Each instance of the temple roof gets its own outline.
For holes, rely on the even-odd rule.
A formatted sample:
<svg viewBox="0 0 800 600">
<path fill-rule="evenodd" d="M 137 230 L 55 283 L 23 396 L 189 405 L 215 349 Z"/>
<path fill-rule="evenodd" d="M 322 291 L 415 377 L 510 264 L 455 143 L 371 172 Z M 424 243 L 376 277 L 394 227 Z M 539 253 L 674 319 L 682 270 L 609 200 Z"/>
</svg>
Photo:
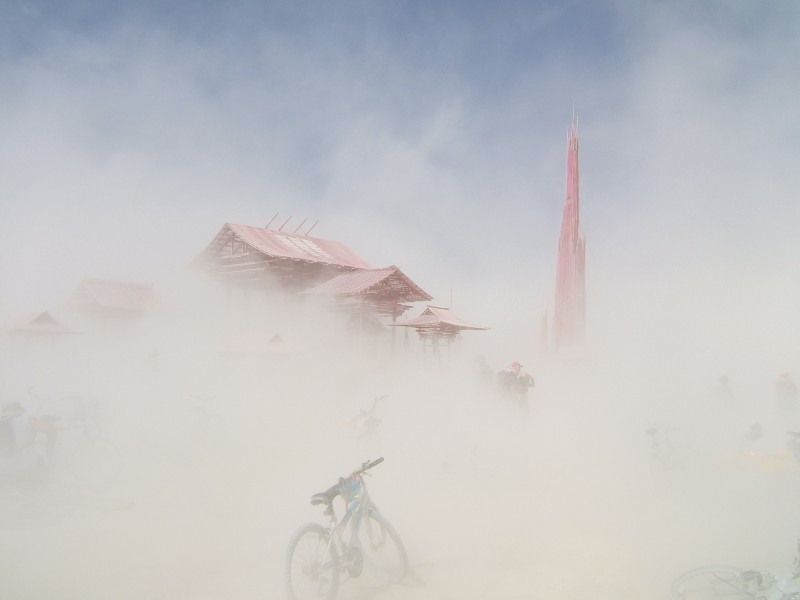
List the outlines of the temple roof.
<svg viewBox="0 0 800 600">
<path fill-rule="evenodd" d="M 360 269 L 356 271 L 343 273 L 317 286 L 302 292 L 308 294 L 326 294 L 346 296 L 370 296 L 388 298 L 401 302 L 408 302 L 427 301 L 433 298 L 418 286 L 397 267 L 393 265 L 388 267 L 379 269 Z"/>
<path fill-rule="evenodd" d="M 59 322 L 47 311 L 43 311 L 29 315 L 13 328 L 13 331 L 19 331 L 39 333 L 71 334 L 80 333 L 66 327 Z"/>
<path fill-rule="evenodd" d="M 217 257 L 247 255 L 251 251 L 255 251 L 269 258 L 297 260 L 344 267 L 369 269 L 373 267 L 340 242 L 318 238 L 314 238 L 299 234 L 283 232 L 259 227 L 226 223 L 201 255 Z"/>
<path fill-rule="evenodd" d="M 132 312 L 147 312 L 155 310 L 157 306 L 152 284 L 147 284 L 90 278 L 83 278 L 70 299 L 70 303 L 78 306 Z"/>
<path fill-rule="evenodd" d="M 390 324 L 396 326 L 413 327 L 419 330 L 432 329 L 437 329 L 445 331 L 476 330 L 487 330 L 487 327 L 472 325 L 463 321 L 446 308 L 429 306 L 416 318 L 407 321 Z"/>
<path fill-rule="evenodd" d="M 372 269 L 373 267 L 340 242 L 259 227 L 226 223 L 202 253 L 193 261 L 193 265 L 204 269 L 212 275 L 240 285 L 261 285 L 273 278 L 280 280 L 285 286 L 299 290 L 326 280 L 341 272 L 356 269 Z"/>
</svg>

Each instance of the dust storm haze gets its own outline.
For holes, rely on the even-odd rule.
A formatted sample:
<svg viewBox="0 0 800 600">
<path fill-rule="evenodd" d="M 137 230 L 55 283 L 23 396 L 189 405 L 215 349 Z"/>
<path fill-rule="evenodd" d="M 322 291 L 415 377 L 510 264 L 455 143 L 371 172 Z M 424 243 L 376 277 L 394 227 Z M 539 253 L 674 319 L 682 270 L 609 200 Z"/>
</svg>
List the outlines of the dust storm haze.
<svg viewBox="0 0 800 600">
<path fill-rule="evenodd" d="M 224 8 L 182 3 L 82 3 L 72 6 L 20 0 L 0 6 L 0 298 L 0 397 L 19 446 L 3 448 L 0 505 L 0 598 L 18 600 L 283 598 L 286 544 L 299 525 L 324 518 L 308 500 L 369 459 L 384 456 L 367 481 L 371 496 L 405 541 L 411 568 L 401 584 L 386 586 L 356 579 L 340 583 L 339 599 L 669 598 L 670 584 L 682 571 L 711 562 L 759 568 L 792 561 L 800 525 L 795 509 L 800 486 L 785 432 L 800 429 L 800 412 L 777 404 L 775 384 L 800 372 L 798 156 L 799 10 L 796 2 L 648 2 L 438 3 L 233 3 Z M 456 344 L 435 354 L 407 327 L 364 331 L 319 297 L 266 289 L 244 293 L 189 267 L 225 223 L 264 226 L 276 213 L 288 231 L 318 223 L 311 236 L 340 241 L 376 268 L 395 264 L 441 306 L 486 331 L 462 331 Z M 550 354 L 539 345 L 542 314 L 553 315 L 556 252 L 564 193 L 566 134 L 575 108 L 580 139 L 581 217 L 587 240 L 587 343 L 573 352 Z M 137 319 L 100 318 L 75 310 L 70 296 L 84 277 L 151 284 L 156 304 Z M 88 411 L 106 449 L 83 478 L 60 466 L 82 446 L 83 428 L 60 428 L 56 448 L 31 442 L 30 418 L 58 415 L 60 424 L 80 423 Z M 494 376 L 517 359 L 534 378 L 526 415 L 497 389 Z M 379 437 L 366 446 L 349 422 L 382 395 Z M 43 310 L 74 333 L 38 335 L 12 329 Z M 50 450 L 53 466 L 43 480 L 37 467 Z M 733 393 L 722 398 L 717 384 L 725 375 Z M 490 375 L 478 372 L 478 356 L 486 359 Z M 417 316 L 427 303 L 416 303 L 405 316 Z"/>
</svg>

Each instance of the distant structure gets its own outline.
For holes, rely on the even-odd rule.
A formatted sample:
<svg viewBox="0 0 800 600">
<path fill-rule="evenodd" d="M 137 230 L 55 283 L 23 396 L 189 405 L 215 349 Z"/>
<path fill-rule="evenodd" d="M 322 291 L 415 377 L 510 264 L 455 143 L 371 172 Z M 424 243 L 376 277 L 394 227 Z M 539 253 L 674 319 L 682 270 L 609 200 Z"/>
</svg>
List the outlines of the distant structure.
<svg viewBox="0 0 800 600">
<path fill-rule="evenodd" d="M 423 290 L 397 267 L 393 265 L 383 269 L 360 269 L 338 275 L 320 285 L 304 291 L 303 294 L 328 294 L 336 297 L 338 310 L 360 315 L 366 313 L 391 317 L 393 322 L 412 306 L 408 303 L 433 300 L 433 297 Z"/>
<path fill-rule="evenodd" d="M 16 333 L 22 332 L 26 333 L 51 335 L 64 334 L 75 334 L 80 332 L 71 329 L 63 325 L 53 317 L 51 313 L 47 311 L 42 311 L 28 316 L 11 330 Z"/>
<path fill-rule="evenodd" d="M 432 296 L 423 290 L 397 267 L 392 265 L 382 269 L 360 269 L 340 274 L 322 284 L 302 292 L 306 294 L 324 294 L 333 296 L 336 300 L 335 308 L 350 315 L 350 325 L 363 332 L 371 328 L 379 330 L 384 327 L 375 318 L 379 316 L 389 316 L 394 324 L 398 317 L 412 307 L 409 303 L 433 300 Z M 391 329 L 393 346 L 396 329 Z"/>
<path fill-rule="evenodd" d="M 585 340 L 585 240 L 580 224 L 579 169 L 579 146 L 577 128 L 577 122 L 574 117 L 568 134 L 566 190 L 558 252 L 556 282 L 553 341 L 554 350 L 582 345 Z"/>
<path fill-rule="evenodd" d="M 416 329 L 420 339 L 423 343 L 423 351 L 427 347 L 431 348 L 434 355 L 438 355 L 441 344 L 446 344 L 449 354 L 450 346 L 463 330 L 487 330 L 488 327 L 469 324 L 453 314 L 450 309 L 428 305 L 418 317 L 402 322 L 392 323 L 396 327 L 406 327 Z"/>
<path fill-rule="evenodd" d="M 362 269 L 374 269 L 374 267 L 362 259 L 341 242 L 309 237 L 308 233 L 284 232 L 282 228 L 274 229 L 236 224 L 226 223 L 192 265 L 205 270 L 216 277 L 241 286 L 257 287 L 268 282 L 278 282 L 284 289 L 297 292 L 325 281 L 341 273 Z"/>
<path fill-rule="evenodd" d="M 114 315 L 122 317 L 135 317 L 158 310 L 159 306 L 152 284 L 109 280 L 88 277 L 84 277 L 75 290 L 69 300 L 69 305 L 74 308 L 91 313 L 103 315 Z"/>
<path fill-rule="evenodd" d="M 429 301 L 434 298 L 422 289 L 395 265 L 376 269 L 341 242 L 309 236 L 315 225 L 303 233 L 299 233 L 304 221 L 290 233 L 282 231 L 289 219 L 276 229 L 269 229 L 277 214 L 264 228 L 226 222 L 204 251 L 192 262 L 193 266 L 230 285 L 246 289 L 271 288 L 276 284 L 279 290 L 289 296 L 298 298 L 311 295 L 329 296 L 328 307 L 346 316 L 348 325 L 363 334 L 390 331 L 394 345 L 395 329 L 388 330 L 380 318 L 390 318 L 393 323 L 417 302 Z"/>
</svg>

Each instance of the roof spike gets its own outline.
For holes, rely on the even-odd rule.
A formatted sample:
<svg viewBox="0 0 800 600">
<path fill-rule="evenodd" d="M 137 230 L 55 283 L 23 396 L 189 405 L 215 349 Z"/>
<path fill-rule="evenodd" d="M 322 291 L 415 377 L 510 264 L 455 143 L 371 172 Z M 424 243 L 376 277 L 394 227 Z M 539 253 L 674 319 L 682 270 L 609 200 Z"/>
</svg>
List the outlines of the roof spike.
<svg viewBox="0 0 800 600">
<path fill-rule="evenodd" d="M 318 221 L 315 221 L 314 225 L 312 225 L 312 227 L 305 232 L 304 236 L 308 236 L 313 229 L 315 228 L 318 223 Z"/>
<path fill-rule="evenodd" d="M 297 233 L 297 232 L 307 220 L 307 218 L 304 218 L 303 220 L 293 232 L 293 233 Z"/>
<path fill-rule="evenodd" d="M 276 212 L 275 214 L 265 226 L 265 229 L 269 229 L 270 226 L 275 219 L 278 215 L 280 213 Z"/>
<path fill-rule="evenodd" d="M 282 231 L 283 227 L 287 224 L 292 217 L 290 215 L 278 229 L 277 231 Z"/>
</svg>

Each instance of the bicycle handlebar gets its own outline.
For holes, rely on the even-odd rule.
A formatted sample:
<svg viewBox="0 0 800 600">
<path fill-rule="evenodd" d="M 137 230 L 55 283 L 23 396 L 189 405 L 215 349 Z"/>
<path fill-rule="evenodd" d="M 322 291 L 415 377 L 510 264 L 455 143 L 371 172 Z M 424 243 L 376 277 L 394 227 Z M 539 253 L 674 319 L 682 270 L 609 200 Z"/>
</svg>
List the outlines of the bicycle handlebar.
<svg viewBox="0 0 800 600">
<path fill-rule="evenodd" d="M 384 457 L 380 457 L 372 462 L 368 460 L 363 463 L 360 468 L 355 470 L 350 474 L 348 478 L 354 478 L 360 476 L 368 470 L 381 463 L 384 461 Z M 339 486 L 347 479 L 341 477 L 339 480 Z"/>
<path fill-rule="evenodd" d="M 383 462 L 385 458 L 380 457 L 375 460 L 370 462 L 369 460 L 365 462 L 361 465 L 361 468 L 353 472 L 352 475 L 359 475 Z"/>
<path fill-rule="evenodd" d="M 384 394 L 384 395 L 376 397 L 373 400 L 372 405 L 369 410 L 366 411 L 362 409 L 360 414 L 369 414 L 376 410 L 378 403 L 388 398 L 388 394 Z"/>
<path fill-rule="evenodd" d="M 348 480 L 353 478 L 360 477 L 363 473 L 384 461 L 384 457 L 380 457 L 373 461 L 367 461 L 363 463 L 360 468 L 352 472 L 348 478 L 340 477 L 337 483 L 330 487 L 324 492 L 312 496 L 312 504 L 319 503 L 323 501 L 330 504 L 334 498 L 340 494 Z"/>
</svg>

